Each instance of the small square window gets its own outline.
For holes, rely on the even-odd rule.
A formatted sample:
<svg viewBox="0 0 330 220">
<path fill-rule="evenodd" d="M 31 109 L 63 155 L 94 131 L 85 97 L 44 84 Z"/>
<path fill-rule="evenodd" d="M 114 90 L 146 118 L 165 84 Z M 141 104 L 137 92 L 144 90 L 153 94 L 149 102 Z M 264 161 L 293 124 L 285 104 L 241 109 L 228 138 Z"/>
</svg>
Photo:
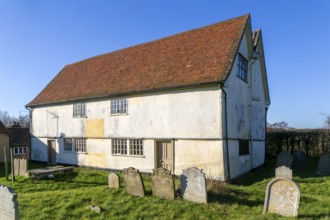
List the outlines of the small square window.
<svg viewBox="0 0 330 220">
<path fill-rule="evenodd" d="M 128 104 L 127 103 L 127 99 L 125 98 L 121 98 L 119 99 L 112 99 L 111 102 L 111 115 L 122 114 L 127 114 L 127 108 Z"/>
<path fill-rule="evenodd" d="M 239 156 L 249 155 L 250 154 L 249 149 L 249 141 L 247 140 L 239 140 Z"/>
<path fill-rule="evenodd" d="M 76 103 L 74 104 L 73 105 L 73 117 L 86 117 L 86 103 Z"/>
</svg>

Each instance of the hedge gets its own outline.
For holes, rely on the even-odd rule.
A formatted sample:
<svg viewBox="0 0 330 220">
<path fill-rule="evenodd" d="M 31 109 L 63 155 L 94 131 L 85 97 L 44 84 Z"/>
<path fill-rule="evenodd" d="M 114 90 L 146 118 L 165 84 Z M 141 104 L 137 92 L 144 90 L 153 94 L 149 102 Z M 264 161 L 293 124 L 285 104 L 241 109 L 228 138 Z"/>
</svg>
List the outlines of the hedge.
<svg viewBox="0 0 330 220">
<path fill-rule="evenodd" d="M 325 152 L 330 152 L 330 129 L 281 129 L 267 128 L 266 148 L 266 152 L 267 156 L 275 157 L 282 151 L 288 151 L 292 153 L 297 150 L 301 150 L 305 152 L 308 157 L 317 157 L 321 156 Z"/>
</svg>

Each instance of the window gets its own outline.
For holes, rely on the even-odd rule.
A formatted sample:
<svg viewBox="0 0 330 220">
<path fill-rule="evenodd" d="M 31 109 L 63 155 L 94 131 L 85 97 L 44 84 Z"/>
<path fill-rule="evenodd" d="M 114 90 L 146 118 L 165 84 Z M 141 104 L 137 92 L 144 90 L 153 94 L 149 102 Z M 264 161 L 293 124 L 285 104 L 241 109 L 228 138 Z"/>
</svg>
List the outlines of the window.
<svg viewBox="0 0 330 220">
<path fill-rule="evenodd" d="M 130 144 L 129 147 L 130 145 L 130 155 L 136 155 L 143 156 L 143 140 L 141 139 L 131 139 L 129 140 Z"/>
<path fill-rule="evenodd" d="M 117 155 L 127 155 L 127 140 L 125 139 L 113 139 L 112 142 L 112 154 Z"/>
<path fill-rule="evenodd" d="M 64 151 L 67 152 L 80 152 L 85 153 L 87 152 L 86 147 L 86 139 L 82 138 L 65 138 L 64 141 Z"/>
<path fill-rule="evenodd" d="M 239 140 L 239 156 L 249 155 L 249 141 L 247 140 Z"/>
<path fill-rule="evenodd" d="M 14 155 L 25 154 L 27 153 L 27 148 L 25 147 L 14 147 Z"/>
<path fill-rule="evenodd" d="M 73 117 L 86 117 L 86 103 L 76 103 L 74 104 L 73 105 Z"/>
<path fill-rule="evenodd" d="M 124 155 L 139 156 L 143 156 L 144 153 L 143 148 L 143 140 L 141 139 L 113 139 L 112 142 L 112 154 L 115 155 Z"/>
<path fill-rule="evenodd" d="M 242 80 L 247 81 L 248 66 L 248 62 L 246 58 L 240 54 L 238 54 L 238 69 L 237 76 L 242 79 Z"/>
<path fill-rule="evenodd" d="M 119 99 L 112 99 L 111 102 L 111 113 L 112 115 L 119 114 L 127 114 L 127 99 L 125 98 L 121 98 Z"/>
</svg>

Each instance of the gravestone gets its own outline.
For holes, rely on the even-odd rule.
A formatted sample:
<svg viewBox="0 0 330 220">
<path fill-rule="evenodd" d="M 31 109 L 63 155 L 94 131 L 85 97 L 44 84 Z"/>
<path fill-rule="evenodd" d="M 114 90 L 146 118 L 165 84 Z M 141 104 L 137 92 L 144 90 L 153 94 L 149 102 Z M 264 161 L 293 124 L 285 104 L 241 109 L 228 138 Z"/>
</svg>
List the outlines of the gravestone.
<svg viewBox="0 0 330 220">
<path fill-rule="evenodd" d="M 120 188 L 120 181 L 119 177 L 116 173 L 112 172 L 111 172 L 108 177 L 108 184 L 109 188 L 113 188 L 118 189 Z"/>
<path fill-rule="evenodd" d="M 323 154 L 322 155 L 319 161 L 317 170 L 317 174 L 322 175 L 330 175 L 330 152 L 327 152 Z"/>
<path fill-rule="evenodd" d="M 19 206 L 17 200 L 17 194 L 14 192 L 12 188 L 6 186 L 0 185 L 0 219 L 3 220 L 18 220 L 19 218 Z"/>
<path fill-rule="evenodd" d="M 144 197 L 145 195 L 145 193 L 143 181 L 141 175 L 138 170 L 133 168 L 134 167 L 129 167 L 131 168 L 124 169 L 123 174 L 124 172 L 124 178 L 126 186 L 126 192 L 129 194 L 136 196 Z"/>
<path fill-rule="evenodd" d="M 276 167 L 285 166 L 291 168 L 292 166 L 293 158 L 291 154 L 287 151 L 282 151 L 277 157 Z"/>
<path fill-rule="evenodd" d="M 175 195 L 174 180 L 173 175 L 170 174 L 171 171 L 167 170 L 163 168 L 158 168 L 153 170 L 152 183 L 152 191 L 154 196 L 156 196 L 167 199 L 174 199 Z"/>
<path fill-rule="evenodd" d="M 300 192 L 299 188 L 296 183 L 291 180 L 287 179 L 275 178 L 268 183 L 266 190 L 266 194 L 265 198 L 263 214 L 268 212 L 288 217 L 296 217 L 298 214 L 299 203 L 300 197 Z"/>
<path fill-rule="evenodd" d="M 303 169 L 305 168 L 306 160 L 306 156 L 305 152 L 304 152 L 300 150 L 296 151 L 295 151 L 292 156 L 293 156 L 293 162 L 292 167 L 295 169 Z"/>
<path fill-rule="evenodd" d="M 291 168 L 284 166 L 282 166 L 275 169 L 275 177 L 278 178 L 288 179 L 292 180 L 292 169 L 289 169 Z"/>
<path fill-rule="evenodd" d="M 18 157 L 16 158 L 14 158 L 14 172 L 15 176 L 28 176 L 27 169 L 28 171 L 28 160 L 26 158 Z"/>
<path fill-rule="evenodd" d="M 184 199 L 186 199 L 194 202 L 203 203 L 207 203 L 207 199 L 206 180 L 205 175 L 202 171 L 202 169 L 199 169 L 195 167 L 192 167 L 187 169 L 183 169 L 183 172 L 180 177 L 181 187 L 181 193 Z"/>
</svg>

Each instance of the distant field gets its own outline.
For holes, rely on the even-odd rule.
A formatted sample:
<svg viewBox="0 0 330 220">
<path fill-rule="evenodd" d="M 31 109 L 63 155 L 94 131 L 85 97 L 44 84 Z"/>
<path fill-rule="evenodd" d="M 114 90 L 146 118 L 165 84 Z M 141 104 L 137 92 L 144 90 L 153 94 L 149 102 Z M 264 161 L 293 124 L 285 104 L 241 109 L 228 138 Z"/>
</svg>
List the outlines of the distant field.
<svg viewBox="0 0 330 220">
<path fill-rule="evenodd" d="M 16 182 L 5 181 L 4 164 L 0 163 L 0 184 L 11 186 L 18 195 L 20 211 L 20 219 L 36 220 L 67 219 L 189 219 L 287 219 L 271 214 L 262 215 L 266 185 L 274 177 L 275 161 L 267 163 L 264 167 L 252 172 L 230 184 L 213 184 L 213 189 L 208 192 L 209 204 L 198 204 L 178 199 L 171 201 L 157 198 L 152 196 L 150 176 L 143 176 L 147 196 L 142 198 L 126 195 L 122 177 L 121 190 L 112 190 L 107 187 L 107 172 L 84 168 L 75 168 L 73 173 L 68 176 L 64 176 L 49 180 L 34 180 L 24 177 L 16 177 Z M 308 160 L 307 168 L 303 171 L 293 171 L 294 180 L 300 187 L 301 195 L 299 213 L 299 219 L 330 219 L 330 177 L 320 177 L 315 175 L 318 160 Z M 85 208 L 89 205 L 100 206 L 102 212 L 98 214 Z M 30 164 L 34 167 L 43 166 L 39 164 Z M 179 184 L 178 178 L 176 184 L 177 188 Z"/>
</svg>

